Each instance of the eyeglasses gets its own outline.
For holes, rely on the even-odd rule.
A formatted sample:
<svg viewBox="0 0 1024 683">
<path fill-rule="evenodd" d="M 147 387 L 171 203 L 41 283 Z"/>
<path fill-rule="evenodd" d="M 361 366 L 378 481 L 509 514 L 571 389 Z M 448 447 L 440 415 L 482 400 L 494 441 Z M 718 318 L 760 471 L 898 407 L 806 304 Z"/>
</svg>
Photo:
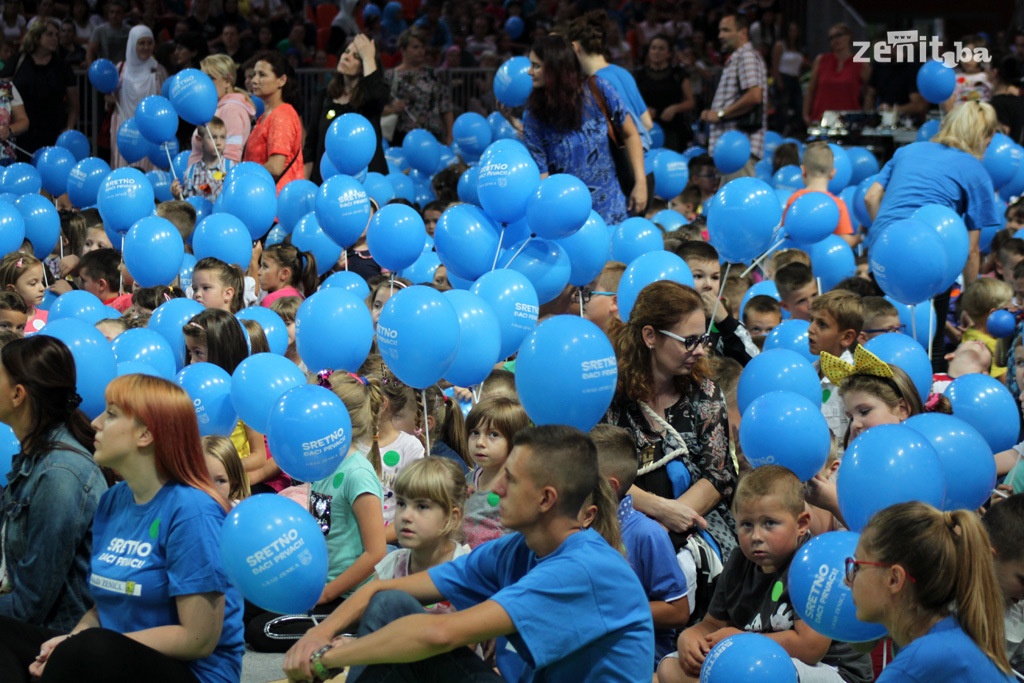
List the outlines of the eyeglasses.
<svg viewBox="0 0 1024 683">
<path fill-rule="evenodd" d="M 860 567 L 870 567 L 889 568 L 897 565 L 896 564 L 865 561 L 861 561 L 848 556 L 845 560 L 845 577 L 846 581 L 849 585 L 853 584 Z M 916 583 L 916 579 L 906 572 L 907 579 L 912 583 Z"/>
<path fill-rule="evenodd" d="M 907 325 L 903 324 L 884 328 L 870 329 L 861 330 L 867 334 L 899 333 L 904 333 Z"/>
<path fill-rule="evenodd" d="M 658 332 L 683 344 L 687 351 L 692 351 L 698 346 L 706 347 L 710 344 L 711 338 L 709 334 L 696 335 L 688 337 L 682 337 L 671 332 L 659 329 Z"/>
<path fill-rule="evenodd" d="M 591 300 L 593 296 L 615 296 L 616 292 L 604 291 L 597 291 L 584 287 L 573 290 L 571 297 L 571 303 L 578 304 L 582 301 L 582 305 L 587 305 Z"/>
</svg>

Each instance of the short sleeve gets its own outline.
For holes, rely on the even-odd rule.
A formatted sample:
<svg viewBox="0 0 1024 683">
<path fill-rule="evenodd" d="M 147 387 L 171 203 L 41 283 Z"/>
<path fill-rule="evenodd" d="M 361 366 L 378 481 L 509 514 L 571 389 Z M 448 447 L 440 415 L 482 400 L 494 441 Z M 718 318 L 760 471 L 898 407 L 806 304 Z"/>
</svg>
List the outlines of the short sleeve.
<svg viewBox="0 0 1024 683">
<path fill-rule="evenodd" d="M 341 497 L 349 507 L 360 496 L 366 494 L 373 495 L 381 499 L 383 495 L 381 484 L 372 468 L 366 467 L 358 467 L 350 469 L 346 474 L 340 490 Z M 335 497 L 336 502 L 340 497 Z"/>
<path fill-rule="evenodd" d="M 11 87 L 11 100 L 10 105 L 12 108 L 16 106 L 23 106 L 24 102 L 19 92 L 12 82 Z"/>
<path fill-rule="evenodd" d="M 523 116 L 523 142 L 535 162 L 542 173 L 548 173 L 549 166 L 547 157 L 547 153 L 542 142 L 540 127 L 540 122 L 527 110 Z"/>
<path fill-rule="evenodd" d="M 839 221 L 834 234 L 839 235 L 853 235 L 855 231 L 852 223 L 847 205 L 841 198 L 833 196 L 833 199 L 837 205 L 839 210 Z"/>
<path fill-rule="evenodd" d="M 182 514 L 175 516 L 168 534 L 166 553 L 169 596 L 177 596 L 213 592 L 224 593 L 230 585 L 223 569 L 218 541 L 225 516 L 215 501 L 202 491 L 197 493 L 209 500 L 198 500 L 199 504 L 189 507 L 182 506 Z"/>
<path fill-rule="evenodd" d="M 670 538 L 660 527 L 651 527 L 650 531 L 637 539 L 637 546 L 629 556 L 638 564 L 634 568 L 646 590 L 648 600 L 656 600 L 671 602 L 680 599 L 687 594 L 688 589 L 685 577 L 675 555 Z"/>
<path fill-rule="evenodd" d="M 267 147 L 267 157 L 274 155 L 283 155 L 290 161 L 301 149 L 301 129 L 297 115 L 290 106 L 281 105 L 275 113 L 277 114 L 269 128 Z"/>
<path fill-rule="evenodd" d="M 764 87 L 766 78 L 765 69 L 757 53 L 752 50 L 743 52 L 741 63 L 738 66 L 738 78 L 741 92 L 756 86 Z"/>
<path fill-rule="evenodd" d="M 738 627 L 738 625 L 733 623 L 729 612 L 728 591 L 735 590 L 735 585 L 739 578 L 742 563 L 745 559 L 740 548 L 736 548 L 728 559 L 716 583 L 708 608 L 707 614 L 719 621 Z"/>
<path fill-rule="evenodd" d="M 403 548 L 389 553 L 379 562 L 375 565 L 375 574 L 378 579 L 385 580 L 407 575 L 407 571 L 398 573 L 403 566 L 407 567 L 407 564 L 410 551 Z"/>
<path fill-rule="evenodd" d="M 879 183 L 883 188 L 887 187 L 892 175 L 894 165 L 900 157 L 902 151 L 907 148 L 901 148 L 896 151 L 892 159 L 885 163 L 875 178 L 875 182 Z"/>
<path fill-rule="evenodd" d="M 502 551 L 513 537 L 505 537 L 481 546 L 475 551 L 429 569 L 428 574 L 440 593 L 458 610 L 464 610 L 479 604 L 493 596 L 500 588 L 498 569 Z"/>
</svg>

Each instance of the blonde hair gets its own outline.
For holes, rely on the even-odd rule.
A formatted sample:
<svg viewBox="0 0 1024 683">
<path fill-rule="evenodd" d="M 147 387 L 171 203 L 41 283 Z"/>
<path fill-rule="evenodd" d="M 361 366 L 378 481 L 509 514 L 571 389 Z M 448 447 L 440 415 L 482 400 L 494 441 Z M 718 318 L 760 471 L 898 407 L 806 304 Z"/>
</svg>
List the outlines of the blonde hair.
<svg viewBox="0 0 1024 683">
<path fill-rule="evenodd" d="M 270 309 L 279 315 L 286 324 L 295 322 L 297 314 L 303 300 L 297 296 L 285 296 L 277 299 L 271 304 Z"/>
<path fill-rule="evenodd" d="M 998 126 L 998 120 L 994 109 L 991 105 L 976 100 L 963 103 L 955 107 L 945 118 L 938 132 L 930 141 L 958 149 L 979 158 L 983 157 L 987 147 Z"/>
<path fill-rule="evenodd" d="M 460 467 L 451 459 L 440 457 L 429 457 L 417 460 L 401 470 L 395 481 L 393 487 L 395 494 L 409 501 L 417 499 L 428 500 L 435 503 L 443 509 L 447 519 L 442 535 L 455 540 L 462 540 L 462 517 L 453 515 L 455 509 L 464 512 L 468 490 L 465 477 Z"/>
<path fill-rule="evenodd" d="M 235 83 L 239 66 L 231 57 L 225 54 L 214 54 L 206 57 L 200 61 L 200 70 L 206 73 L 227 81 L 230 83 Z M 232 92 L 246 95 L 251 101 L 251 94 L 241 88 L 233 87 Z"/>
<path fill-rule="evenodd" d="M 352 426 L 352 443 L 371 444 L 366 456 L 379 477 L 383 471 L 378 440 L 379 415 L 384 398 L 380 383 L 377 379 L 364 377 L 340 371 L 331 374 L 328 380 L 330 389 L 342 400 L 348 410 Z"/>
<path fill-rule="evenodd" d="M 961 510 L 942 512 L 920 501 L 895 504 L 875 514 L 861 533 L 861 544 L 882 563 L 901 566 L 912 579 L 907 585 L 910 596 L 918 608 L 929 613 L 946 616 L 954 606 L 961 627 L 1002 672 L 1011 673 L 1004 640 L 1004 602 L 995 573 L 990 539 L 978 516 L 973 511 Z"/>
<path fill-rule="evenodd" d="M 227 437 L 214 435 L 202 437 L 201 442 L 204 455 L 216 459 L 223 465 L 230 483 L 229 502 L 237 502 L 249 497 L 251 493 L 249 480 L 236 448 L 231 440 Z"/>
<path fill-rule="evenodd" d="M 802 163 L 805 172 L 808 176 L 815 177 L 828 177 L 834 169 L 834 154 L 828 143 L 823 141 L 818 141 L 810 144 L 805 148 Z"/>
<path fill-rule="evenodd" d="M 960 302 L 962 311 L 968 315 L 974 324 L 979 324 L 987 318 L 992 310 L 1005 306 L 1012 300 L 1014 294 L 1012 287 L 1001 279 L 993 278 L 980 278 L 969 284 L 964 290 Z"/>
</svg>

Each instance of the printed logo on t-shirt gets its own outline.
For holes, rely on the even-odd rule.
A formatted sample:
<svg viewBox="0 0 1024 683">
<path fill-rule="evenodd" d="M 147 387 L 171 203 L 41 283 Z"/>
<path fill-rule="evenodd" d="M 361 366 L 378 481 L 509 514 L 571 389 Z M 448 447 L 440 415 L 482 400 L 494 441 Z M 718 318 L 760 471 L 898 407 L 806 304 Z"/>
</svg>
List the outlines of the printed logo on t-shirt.
<svg viewBox="0 0 1024 683">
<path fill-rule="evenodd" d="M 152 544 L 136 540 L 124 539 L 115 537 L 111 539 L 104 551 L 98 555 L 97 560 L 119 567 L 128 567 L 134 569 L 141 569 L 146 566 L 147 562 L 146 558 L 152 553 Z"/>
<path fill-rule="evenodd" d="M 134 581 L 121 581 L 100 576 L 94 573 L 90 577 L 90 585 L 95 588 L 130 596 L 136 597 L 140 597 L 142 593 L 142 586 Z"/>
</svg>

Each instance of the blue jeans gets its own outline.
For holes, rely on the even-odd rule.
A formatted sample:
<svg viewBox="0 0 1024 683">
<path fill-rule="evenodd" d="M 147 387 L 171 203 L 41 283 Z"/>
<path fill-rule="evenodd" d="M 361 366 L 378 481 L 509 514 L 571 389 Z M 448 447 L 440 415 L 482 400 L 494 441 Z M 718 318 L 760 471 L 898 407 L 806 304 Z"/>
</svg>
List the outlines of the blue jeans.
<svg viewBox="0 0 1024 683">
<path fill-rule="evenodd" d="M 370 683 L 397 683 L 402 682 L 417 683 L 453 683 L 457 682 L 476 683 L 501 682 L 501 678 L 467 647 L 459 647 L 454 650 L 421 661 L 401 664 L 382 664 L 352 667 L 348 675 L 349 682 Z M 413 597 L 401 591 L 392 590 L 379 592 L 373 596 L 360 622 L 358 636 L 364 636 L 381 629 L 390 623 L 405 616 L 424 613 L 424 609 Z"/>
</svg>

